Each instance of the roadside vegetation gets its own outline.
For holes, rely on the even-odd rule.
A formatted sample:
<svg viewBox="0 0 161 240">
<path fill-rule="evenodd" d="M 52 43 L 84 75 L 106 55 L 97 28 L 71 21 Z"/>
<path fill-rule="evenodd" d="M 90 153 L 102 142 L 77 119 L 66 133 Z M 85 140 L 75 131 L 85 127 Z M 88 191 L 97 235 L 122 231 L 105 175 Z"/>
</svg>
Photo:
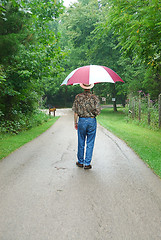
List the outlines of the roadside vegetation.
<svg viewBox="0 0 161 240">
<path fill-rule="evenodd" d="M 35 121 L 34 123 L 34 127 L 33 125 L 32 128 L 25 131 L 23 131 L 18 134 L 9 133 L 7 134 L 0 134 L 0 159 L 1 159 L 7 156 L 14 151 L 25 144 L 37 137 L 44 132 L 53 125 L 58 118 L 59 117 L 50 117 L 50 118 L 46 115 L 45 117 L 45 114 L 42 114 L 41 117 L 39 115 L 39 121 L 37 121 L 37 126 Z M 44 120 L 45 118 L 45 122 Z M 40 123 L 41 121 L 41 125 Z"/>
<path fill-rule="evenodd" d="M 161 177 L 161 130 L 153 130 L 149 129 L 148 125 L 141 126 L 138 122 L 129 119 L 125 113 L 125 109 L 123 108 L 118 108 L 118 112 L 114 112 L 112 108 L 107 108 L 102 110 L 100 115 L 98 116 L 98 120 L 100 124 L 120 138 L 126 142 L 128 146 L 130 146 L 138 155 L 156 174 Z"/>
<path fill-rule="evenodd" d="M 15 110 L 14 119 L 10 120 L 6 120 L 2 118 L 1 122 L 0 131 L 1 134 L 12 134 L 12 135 L 20 133 L 20 132 L 28 130 L 32 128 L 40 125 L 48 121 L 50 118 L 51 117 L 39 110 L 35 110 L 34 112 L 26 114 L 19 113 L 16 111 Z"/>
</svg>

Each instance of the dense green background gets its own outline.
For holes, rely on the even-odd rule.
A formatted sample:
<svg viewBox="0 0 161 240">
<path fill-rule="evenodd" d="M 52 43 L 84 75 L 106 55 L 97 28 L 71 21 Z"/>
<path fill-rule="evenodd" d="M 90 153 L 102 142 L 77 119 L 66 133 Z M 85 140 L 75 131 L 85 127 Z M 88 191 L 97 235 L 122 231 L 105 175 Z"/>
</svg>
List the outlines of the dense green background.
<svg viewBox="0 0 161 240">
<path fill-rule="evenodd" d="M 160 19 L 161 13 L 160 0 L 143 1 L 143 0 L 124 1 L 112 0 L 80 0 L 66 9 L 60 1 L 32 0 L 4 0 L 0 2 L 0 112 L 0 116 L 3 126 L 8 126 L 20 124 L 23 120 L 32 116 L 38 107 L 47 107 L 51 106 L 62 107 L 71 107 L 73 101 L 75 96 L 81 89 L 77 86 L 60 86 L 65 77 L 74 69 L 81 66 L 91 64 L 98 64 L 107 66 L 111 68 L 119 74 L 125 82 L 125 84 L 120 83 L 114 84 L 107 83 L 95 85 L 94 91 L 98 96 L 107 98 L 107 103 L 111 103 L 112 97 L 116 97 L 117 103 L 125 104 L 125 99 L 127 99 L 129 94 L 136 96 L 141 89 L 146 94 L 150 94 L 152 100 L 156 100 L 161 90 L 161 24 Z"/>
</svg>

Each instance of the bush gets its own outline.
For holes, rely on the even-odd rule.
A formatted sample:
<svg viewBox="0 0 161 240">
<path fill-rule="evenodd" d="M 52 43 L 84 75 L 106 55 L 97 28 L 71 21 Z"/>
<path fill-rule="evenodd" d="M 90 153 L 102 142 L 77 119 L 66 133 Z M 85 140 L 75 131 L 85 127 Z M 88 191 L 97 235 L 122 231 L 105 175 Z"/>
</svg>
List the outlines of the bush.
<svg viewBox="0 0 161 240">
<path fill-rule="evenodd" d="M 2 120 L 0 128 L 0 132 L 4 134 L 4 133 L 17 134 L 22 131 L 24 131 L 32 128 L 33 127 L 41 125 L 43 123 L 48 121 L 50 117 L 44 113 L 38 110 L 31 114 L 24 114 L 20 112 L 18 113 L 17 111 L 16 119 L 11 121 L 12 120 Z"/>
</svg>

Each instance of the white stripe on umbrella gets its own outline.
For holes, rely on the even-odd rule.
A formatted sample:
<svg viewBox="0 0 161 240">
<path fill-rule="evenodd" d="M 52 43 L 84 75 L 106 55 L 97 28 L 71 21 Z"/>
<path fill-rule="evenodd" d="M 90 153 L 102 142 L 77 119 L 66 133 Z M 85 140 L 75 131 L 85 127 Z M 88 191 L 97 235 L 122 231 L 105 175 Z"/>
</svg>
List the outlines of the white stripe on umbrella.
<svg viewBox="0 0 161 240">
<path fill-rule="evenodd" d="M 98 81 L 101 80 L 101 82 L 109 82 L 114 83 L 113 79 L 111 77 L 107 71 L 106 71 L 104 67 L 95 65 L 91 65 L 90 68 L 89 80 L 89 84 L 94 83 L 100 82 Z"/>
<path fill-rule="evenodd" d="M 118 74 L 111 69 L 107 67 L 103 66 L 103 67 L 110 75 L 113 80 L 114 83 L 118 81 L 123 82 L 124 84 L 124 82 Z"/>
</svg>

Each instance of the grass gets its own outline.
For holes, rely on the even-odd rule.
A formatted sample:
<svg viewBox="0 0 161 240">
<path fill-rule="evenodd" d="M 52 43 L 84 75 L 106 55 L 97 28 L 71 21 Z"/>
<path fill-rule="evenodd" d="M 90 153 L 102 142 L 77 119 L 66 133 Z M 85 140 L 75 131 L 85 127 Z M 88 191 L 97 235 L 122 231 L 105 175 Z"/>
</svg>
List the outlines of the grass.
<svg viewBox="0 0 161 240">
<path fill-rule="evenodd" d="M 41 125 L 38 126 L 30 129 L 31 130 L 24 131 L 20 133 L 17 135 L 12 135 L 8 134 L 0 135 L 0 159 L 2 159 L 7 156 L 14 151 L 25 144 L 26 143 L 32 140 L 37 137 L 44 132 L 53 125 L 58 118 L 59 117 L 55 117 L 50 119 L 49 120 Z"/>
<path fill-rule="evenodd" d="M 120 108 L 118 112 L 113 112 L 113 109 L 108 108 L 110 109 L 103 109 L 101 113 L 97 118 L 100 124 L 120 138 L 126 142 L 139 156 L 157 175 L 161 177 L 161 131 L 155 131 L 148 129 L 148 128 L 136 125 L 136 123 L 132 122 L 127 122 L 126 117 L 123 111 L 124 110 Z"/>
</svg>

